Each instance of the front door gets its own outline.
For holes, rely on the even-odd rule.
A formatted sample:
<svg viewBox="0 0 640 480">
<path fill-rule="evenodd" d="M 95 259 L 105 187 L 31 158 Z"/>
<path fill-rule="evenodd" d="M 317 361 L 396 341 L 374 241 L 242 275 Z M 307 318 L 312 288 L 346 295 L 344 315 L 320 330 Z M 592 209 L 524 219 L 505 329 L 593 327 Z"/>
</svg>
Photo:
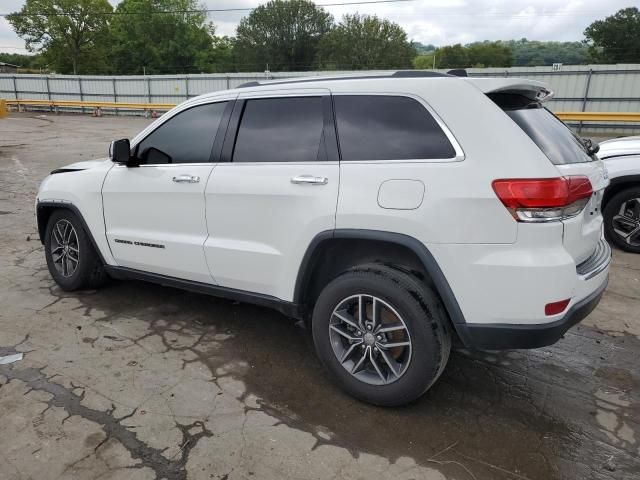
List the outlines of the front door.
<svg viewBox="0 0 640 480">
<path fill-rule="evenodd" d="M 304 254 L 312 239 L 320 232 L 334 229 L 339 180 L 339 166 L 329 91 L 312 89 L 294 94 L 267 92 L 258 97 L 253 94 L 241 94 L 236 102 L 225 140 L 221 162 L 215 166 L 206 189 L 206 213 L 209 236 L 205 244 L 205 255 L 217 283 L 222 286 L 269 295 L 285 300 L 292 300 L 296 276 Z"/>
<path fill-rule="evenodd" d="M 203 245 L 207 235 L 204 196 L 206 183 L 217 159 L 212 153 L 214 142 L 227 102 L 219 102 L 195 106 L 179 112 L 168 119 L 131 149 L 141 166 L 135 167 L 116 165 L 110 170 L 103 186 L 103 202 L 107 239 L 114 258 L 120 266 L 194 281 L 213 283 L 204 255 Z"/>
</svg>

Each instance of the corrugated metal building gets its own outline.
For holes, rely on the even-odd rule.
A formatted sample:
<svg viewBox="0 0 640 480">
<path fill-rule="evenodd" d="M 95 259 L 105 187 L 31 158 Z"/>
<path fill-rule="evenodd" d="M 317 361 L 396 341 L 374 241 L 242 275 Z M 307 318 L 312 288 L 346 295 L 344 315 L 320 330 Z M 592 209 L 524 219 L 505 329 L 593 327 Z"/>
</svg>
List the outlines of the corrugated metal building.
<svg viewBox="0 0 640 480">
<path fill-rule="evenodd" d="M 0 74 L 0 97 L 11 99 L 35 99 L 105 101 L 145 103 L 179 103 L 188 98 L 209 92 L 233 88 L 248 81 L 299 76 L 333 75 L 353 72 L 331 72 L 228 73 L 222 74 L 123 76 L 110 77 L 102 76 L 80 76 L 62 75 Z M 640 112 L 640 65 L 631 64 L 627 65 L 592 65 L 564 66 L 555 71 L 550 67 L 524 67 L 468 69 L 469 76 L 504 76 L 528 78 L 548 83 L 556 95 L 548 106 L 554 111 L 585 111 Z M 628 123 L 617 125 L 612 129 L 610 125 L 588 125 L 589 130 L 596 128 L 603 132 L 622 131 L 629 133 L 640 132 L 640 125 Z"/>
</svg>

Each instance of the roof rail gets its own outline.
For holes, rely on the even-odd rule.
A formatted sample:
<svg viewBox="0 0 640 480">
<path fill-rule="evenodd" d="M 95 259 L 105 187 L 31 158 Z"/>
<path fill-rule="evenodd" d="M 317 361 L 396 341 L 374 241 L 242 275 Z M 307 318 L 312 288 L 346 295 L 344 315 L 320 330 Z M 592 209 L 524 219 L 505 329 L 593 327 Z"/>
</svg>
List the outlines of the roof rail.
<svg viewBox="0 0 640 480">
<path fill-rule="evenodd" d="M 235 88 L 246 88 L 251 87 L 273 85 L 322 81 L 353 80 L 391 78 L 422 78 L 445 77 L 450 77 L 453 75 L 438 72 L 414 70 L 401 70 L 386 74 L 364 75 L 357 75 L 349 76 L 347 75 L 331 77 L 306 77 L 302 79 L 300 77 L 285 79 L 278 81 L 270 81 L 267 83 L 262 83 L 258 81 L 251 81 L 242 84 Z"/>
<path fill-rule="evenodd" d="M 400 70 L 393 73 L 390 77 L 399 78 L 425 78 L 442 77 L 446 77 L 451 76 L 451 72 L 443 73 L 433 71 L 411 70 Z"/>
</svg>

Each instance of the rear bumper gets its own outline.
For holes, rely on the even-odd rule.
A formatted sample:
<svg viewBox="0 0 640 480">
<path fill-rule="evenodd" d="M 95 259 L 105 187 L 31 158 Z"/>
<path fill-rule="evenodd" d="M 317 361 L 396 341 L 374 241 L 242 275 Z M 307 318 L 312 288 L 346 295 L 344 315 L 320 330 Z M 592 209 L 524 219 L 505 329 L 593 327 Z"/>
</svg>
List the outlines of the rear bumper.
<svg viewBox="0 0 640 480">
<path fill-rule="evenodd" d="M 551 323 L 539 324 L 468 324 L 456 325 L 456 329 L 465 345 L 476 349 L 483 350 L 530 349 L 551 345 L 559 340 L 566 331 L 589 315 L 595 308 L 599 302 L 608 284 L 608 274 L 604 282 L 595 291 L 572 306 L 562 318 Z"/>
</svg>

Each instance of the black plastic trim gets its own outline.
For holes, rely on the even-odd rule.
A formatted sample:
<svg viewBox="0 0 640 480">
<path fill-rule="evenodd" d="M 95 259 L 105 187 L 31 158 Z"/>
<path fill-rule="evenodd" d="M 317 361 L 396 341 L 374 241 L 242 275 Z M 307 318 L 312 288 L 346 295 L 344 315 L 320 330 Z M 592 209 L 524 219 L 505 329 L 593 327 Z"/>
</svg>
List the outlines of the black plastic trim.
<svg viewBox="0 0 640 480">
<path fill-rule="evenodd" d="M 221 158 L 224 141 L 236 100 L 229 100 L 224 111 L 218 128 L 215 136 L 209 163 L 217 163 Z"/>
<path fill-rule="evenodd" d="M 339 161 L 339 150 L 335 122 L 333 99 L 331 95 L 322 95 L 323 117 L 323 136 L 324 144 L 327 154 L 327 161 Z"/>
<path fill-rule="evenodd" d="M 69 202 L 52 202 L 45 201 L 37 203 L 36 210 L 37 223 L 39 236 L 41 242 L 44 246 L 45 240 L 45 235 L 47 224 L 41 218 L 44 208 L 66 209 L 72 211 L 79 219 L 85 232 L 89 238 L 93 247 L 98 255 L 103 265 L 106 265 L 105 260 L 93 236 L 93 234 L 89 228 L 80 210 L 73 204 Z"/>
<path fill-rule="evenodd" d="M 606 187 L 601 208 L 603 212 L 604 209 L 612 197 L 619 192 L 627 188 L 632 188 L 636 186 L 640 185 L 640 175 L 629 175 L 625 176 L 617 177 L 610 179 L 610 184 Z"/>
<path fill-rule="evenodd" d="M 463 335 L 467 332 L 459 330 L 459 325 L 465 324 L 465 318 L 446 278 L 432 254 L 422 242 L 412 237 L 397 233 L 373 230 L 357 229 L 337 229 L 319 233 L 312 241 L 306 251 L 299 269 L 294 292 L 294 302 L 302 304 L 304 296 L 304 290 L 311 277 L 311 267 L 315 253 L 322 242 L 334 239 L 354 239 L 383 241 L 404 246 L 414 252 L 423 264 L 443 302 L 455 329 L 460 336 L 463 343 L 467 344 Z"/>
<path fill-rule="evenodd" d="M 569 309 L 563 318 L 554 322 L 528 325 L 518 324 L 467 324 L 458 326 L 464 331 L 469 344 L 465 341 L 465 346 L 481 350 L 527 349 L 544 347 L 555 343 L 573 326 L 589 315 L 595 308 L 599 302 L 608 284 L 608 276 L 606 281 L 595 291 Z"/>
<path fill-rule="evenodd" d="M 302 318 L 302 310 L 299 305 L 294 303 L 285 301 L 272 296 L 235 289 L 194 281 L 177 278 L 154 273 L 146 272 L 125 267 L 105 265 L 105 269 L 111 277 L 122 280 L 127 279 L 147 281 L 165 286 L 173 287 L 195 292 L 238 301 L 266 307 L 274 309 L 285 315 L 298 319 Z"/>
<path fill-rule="evenodd" d="M 86 170 L 83 168 L 59 168 L 51 171 L 50 174 L 51 175 L 63 173 L 74 172 Z"/>
<path fill-rule="evenodd" d="M 640 175 L 628 175 L 626 176 L 616 177 L 610 180 L 610 182 L 609 187 L 620 184 L 635 183 L 640 184 Z M 612 158 L 614 157 L 610 157 L 608 158 Z"/>
<path fill-rule="evenodd" d="M 234 105 L 223 142 L 223 145 L 220 160 L 222 162 L 231 162 L 232 160 L 233 152 L 239 127 L 240 120 L 246 103 L 246 99 L 237 99 Z"/>
</svg>

